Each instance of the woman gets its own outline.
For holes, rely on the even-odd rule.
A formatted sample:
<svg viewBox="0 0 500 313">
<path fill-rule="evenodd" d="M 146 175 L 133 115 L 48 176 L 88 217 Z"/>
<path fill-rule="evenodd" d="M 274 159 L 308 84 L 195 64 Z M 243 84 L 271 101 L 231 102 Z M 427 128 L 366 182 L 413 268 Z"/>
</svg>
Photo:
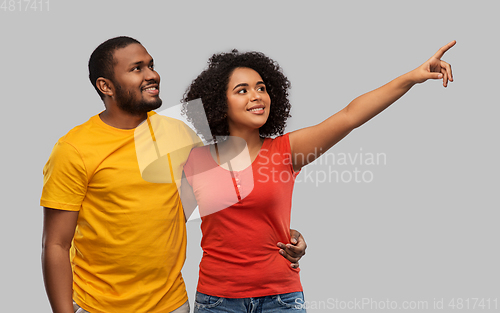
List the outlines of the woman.
<svg viewBox="0 0 500 313">
<path fill-rule="evenodd" d="M 274 256 L 277 241 L 287 242 L 290 220 L 291 198 L 295 178 L 302 167 L 313 161 L 352 131 L 366 122 L 392 104 L 414 85 L 430 79 L 442 79 L 445 87 L 453 79 L 450 64 L 440 60 L 444 53 L 454 45 L 454 41 L 443 47 L 424 64 L 381 87 L 358 97 L 343 109 L 320 124 L 283 135 L 290 108 L 288 97 L 289 81 L 283 74 L 278 64 L 261 53 L 238 53 L 235 49 L 230 53 L 216 54 L 210 58 L 208 68 L 194 80 L 184 96 L 183 110 L 188 119 L 205 139 L 213 144 L 193 150 L 184 168 L 188 183 L 182 195 L 193 193 L 200 209 L 203 237 L 201 244 L 204 252 L 200 266 L 200 273 L 194 312 L 244 312 L 258 308 L 263 311 L 276 312 L 291 310 L 296 312 L 305 311 L 298 269 L 291 268 L 284 260 Z M 206 117 L 190 101 L 198 98 L 202 100 Z M 252 251 L 260 251 L 258 255 L 246 256 Z"/>
</svg>

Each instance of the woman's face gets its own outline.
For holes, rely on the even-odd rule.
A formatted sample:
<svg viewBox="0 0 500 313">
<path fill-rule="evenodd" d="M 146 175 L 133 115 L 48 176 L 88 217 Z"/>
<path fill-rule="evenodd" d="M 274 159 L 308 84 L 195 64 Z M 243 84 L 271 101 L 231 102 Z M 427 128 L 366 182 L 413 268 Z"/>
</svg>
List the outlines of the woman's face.
<svg viewBox="0 0 500 313">
<path fill-rule="evenodd" d="M 226 93 L 228 109 L 227 113 L 228 117 L 229 132 L 251 130 L 258 129 L 265 124 L 269 116 L 271 101 L 265 85 L 260 75 L 253 69 L 242 67 L 234 70 L 229 79 L 227 91 Z"/>
</svg>

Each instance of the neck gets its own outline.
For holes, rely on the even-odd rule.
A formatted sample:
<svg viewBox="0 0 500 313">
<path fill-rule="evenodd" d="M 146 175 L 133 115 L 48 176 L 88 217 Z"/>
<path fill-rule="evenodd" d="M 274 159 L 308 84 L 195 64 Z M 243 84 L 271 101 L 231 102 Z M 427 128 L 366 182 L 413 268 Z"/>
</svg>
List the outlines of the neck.
<svg viewBox="0 0 500 313">
<path fill-rule="evenodd" d="M 114 109 L 106 108 L 100 115 L 101 120 L 108 125 L 120 129 L 133 129 L 143 122 L 147 117 L 147 112 L 140 115 L 135 115 L 122 111 L 118 109 Z"/>
<path fill-rule="evenodd" d="M 218 150 L 210 148 L 212 156 L 220 165 L 222 164 L 231 163 L 232 168 L 226 168 L 229 170 L 234 170 L 239 171 L 248 167 L 255 160 L 258 155 L 264 141 L 259 135 L 258 128 L 256 132 L 230 132 L 229 138 L 225 141 L 217 145 L 218 146 Z M 247 153 L 241 153 L 245 151 Z M 218 152 L 219 156 L 216 156 Z"/>
<path fill-rule="evenodd" d="M 230 136 L 242 138 L 246 143 L 249 150 L 250 151 L 257 150 L 257 152 L 261 148 L 263 141 L 259 134 L 259 129 L 254 129 L 256 130 L 248 131 L 231 131 L 230 129 Z"/>
</svg>

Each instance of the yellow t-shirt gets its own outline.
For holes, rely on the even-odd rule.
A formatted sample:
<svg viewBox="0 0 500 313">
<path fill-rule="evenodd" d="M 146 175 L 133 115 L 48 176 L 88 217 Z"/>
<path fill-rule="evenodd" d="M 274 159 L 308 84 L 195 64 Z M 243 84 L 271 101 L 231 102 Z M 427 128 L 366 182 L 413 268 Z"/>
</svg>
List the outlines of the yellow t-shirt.
<svg viewBox="0 0 500 313">
<path fill-rule="evenodd" d="M 74 128 L 56 144 L 44 169 L 44 182 L 41 200 L 41 206 L 55 209 L 80 211 L 70 253 L 73 271 L 73 298 L 82 308 L 91 312 L 170 312 L 188 300 L 181 272 L 185 259 L 186 247 L 186 234 L 185 219 L 176 184 L 172 180 L 178 181 L 191 147 L 201 145 L 199 138 L 183 122 L 151 113 L 149 117 L 153 122 L 144 123 L 132 130 L 118 129 L 105 124 L 97 114 L 87 122 Z M 164 182 L 151 182 L 141 176 L 148 164 L 154 161 L 153 152 L 158 157 L 167 156 L 169 169 L 164 172 L 170 177 Z M 156 135 L 156 142 L 143 134 L 145 129 Z M 151 150 L 154 144 L 162 149 Z"/>
</svg>

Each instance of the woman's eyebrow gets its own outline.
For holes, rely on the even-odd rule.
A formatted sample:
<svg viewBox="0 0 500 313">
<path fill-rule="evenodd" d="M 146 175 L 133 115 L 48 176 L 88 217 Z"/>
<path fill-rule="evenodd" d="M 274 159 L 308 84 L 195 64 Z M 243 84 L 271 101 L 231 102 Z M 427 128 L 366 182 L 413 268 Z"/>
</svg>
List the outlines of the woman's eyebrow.
<svg viewBox="0 0 500 313">
<path fill-rule="evenodd" d="M 246 83 L 239 83 L 241 84 L 237 84 L 233 89 L 234 90 L 239 87 L 243 87 L 242 86 L 246 87 L 250 86 Z M 266 84 L 262 81 L 259 81 L 255 84 L 257 85 L 264 84 L 264 85 Z"/>
<path fill-rule="evenodd" d="M 241 84 L 237 84 L 233 89 L 234 90 L 239 87 L 243 86 L 247 87 L 250 86 L 246 83 L 239 83 Z"/>
</svg>

